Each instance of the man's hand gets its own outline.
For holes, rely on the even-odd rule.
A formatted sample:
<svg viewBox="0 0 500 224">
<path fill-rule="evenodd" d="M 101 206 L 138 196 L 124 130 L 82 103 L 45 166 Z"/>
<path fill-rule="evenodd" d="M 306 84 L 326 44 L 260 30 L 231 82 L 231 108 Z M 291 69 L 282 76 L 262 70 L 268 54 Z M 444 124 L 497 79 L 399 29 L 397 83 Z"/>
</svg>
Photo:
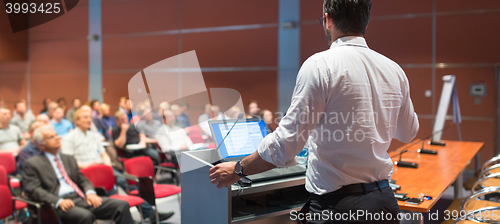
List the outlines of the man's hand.
<svg viewBox="0 0 500 224">
<path fill-rule="evenodd" d="M 225 163 L 221 163 L 215 166 L 210 169 L 210 176 L 211 181 L 213 184 L 217 184 L 217 188 L 221 188 L 227 186 L 229 186 L 237 182 L 241 177 L 236 174 L 234 170 L 234 168 L 236 164 L 236 162 L 227 162 Z"/>
<path fill-rule="evenodd" d="M 65 199 L 61 200 L 59 204 L 59 208 L 63 211 L 66 212 L 70 209 L 75 206 L 72 200 L 68 199 Z"/>
<path fill-rule="evenodd" d="M 95 208 L 99 207 L 102 203 L 102 199 L 98 196 L 94 194 L 91 193 L 86 196 L 86 200 L 89 206 L 93 206 Z"/>
<path fill-rule="evenodd" d="M 127 123 L 122 123 L 121 126 L 121 130 L 126 132 L 128 130 L 129 126 L 129 124 Z"/>
</svg>

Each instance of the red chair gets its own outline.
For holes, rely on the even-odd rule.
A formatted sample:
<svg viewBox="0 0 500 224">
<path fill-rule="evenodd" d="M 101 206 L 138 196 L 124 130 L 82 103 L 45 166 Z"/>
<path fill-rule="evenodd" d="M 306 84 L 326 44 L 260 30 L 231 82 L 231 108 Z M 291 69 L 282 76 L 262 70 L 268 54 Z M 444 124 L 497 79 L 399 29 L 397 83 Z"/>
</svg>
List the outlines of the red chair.
<svg viewBox="0 0 500 224">
<path fill-rule="evenodd" d="M 8 174 L 11 174 L 15 173 L 17 168 L 16 163 L 14 156 L 10 153 L 0 153 L 0 166 L 3 166 Z M 18 188 L 20 187 L 20 183 L 19 180 L 13 179 L 10 177 L 9 177 L 10 187 L 14 188 Z"/>
<path fill-rule="evenodd" d="M 115 186 L 115 182 L 116 182 L 113 170 L 111 167 L 103 164 L 95 165 L 80 170 L 84 174 L 93 184 L 96 189 L 100 188 L 103 189 L 104 193 L 112 190 Z M 141 220 L 143 220 L 142 213 L 142 209 L 140 205 L 145 201 L 141 198 L 136 196 L 124 195 L 115 194 L 108 197 L 110 198 L 122 200 L 128 202 L 130 207 L 138 207 L 141 216 Z"/>
<path fill-rule="evenodd" d="M 150 157 L 144 156 L 137 157 L 131 158 L 124 162 L 124 165 L 126 172 L 125 176 L 129 178 L 129 182 L 130 185 L 137 184 L 139 190 L 134 190 L 129 192 L 129 194 L 134 195 L 138 195 L 150 204 L 154 206 L 157 218 L 156 220 L 159 220 L 157 207 L 155 201 L 156 198 L 162 198 L 170 196 L 177 194 L 179 203 L 180 206 L 180 195 L 181 189 L 179 186 L 164 184 L 156 184 L 155 177 L 154 169 L 161 169 L 171 171 L 170 169 L 164 167 L 158 166 L 154 166 L 152 161 Z M 130 179 L 134 179 L 132 182 Z"/>
<path fill-rule="evenodd" d="M 14 214 L 15 223 L 17 223 L 17 216 L 14 212 L 27 208 L 28 204 L 30 204 L 39 208 L 40 208 L 40 205 L 36 203 L 19 198 L 13 197 L 9 185 L 9 180 L 6 169 L 0 165 L 0 203 L 2 208 L 0 210 L 0 220 L 8 217 Z"/>
<path fill-rule="evenodd" d="M 193 144 L 201 143 L 205 143 L 206 142 L 204 138 L 203 137 L 201 129 L 197 126 L 189 126 L 191 127 L 187 127 L 186 129 L 188 133 L 188 135 L 191 140 Z"/>
</svg>

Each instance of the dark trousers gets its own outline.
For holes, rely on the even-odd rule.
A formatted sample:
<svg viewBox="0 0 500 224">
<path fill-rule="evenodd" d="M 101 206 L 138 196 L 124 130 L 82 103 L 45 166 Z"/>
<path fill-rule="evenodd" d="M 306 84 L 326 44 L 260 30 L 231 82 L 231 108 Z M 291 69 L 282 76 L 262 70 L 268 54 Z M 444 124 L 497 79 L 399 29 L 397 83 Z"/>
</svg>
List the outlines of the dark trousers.
<svg viewBox="0 0 500 224">
<path fill-rule="evenodd" d="M 369 224 L 373 223 L 396 224 L 400 223 L 397 218 L 400 211 L 397 201 L 390 187 L 384 187 L 373 191 L 350 194 L 336 194 L 336 191 L 323 195 L 319 195 L 311 194 L 308 216 L 312 218 L 307 221 L 308 224 L 330 223 L 365 223 Z M 392 220 L 388 220 L 388 218 L 392 218 Z"/>
<path fill-rule="evenodd" d="M 87 204 L 86 200 L 73 193 L 63 198 L 70 199 L 74 202 L 75 206 L 66 212 L 62 211 L 59 207 L 56 210 L 59 217 L 63 223 L 77 224 L 92 224 L 96 219 L 109 220 L 113 220 L 117 224 L 133 224 L 134 222 L 130 213 L 129 204 L 125 201 L 115 199 L 111 199 L 106 197 L 102 197 L 102 204 L 97 208 L 92 207 Z"/>
</svg>

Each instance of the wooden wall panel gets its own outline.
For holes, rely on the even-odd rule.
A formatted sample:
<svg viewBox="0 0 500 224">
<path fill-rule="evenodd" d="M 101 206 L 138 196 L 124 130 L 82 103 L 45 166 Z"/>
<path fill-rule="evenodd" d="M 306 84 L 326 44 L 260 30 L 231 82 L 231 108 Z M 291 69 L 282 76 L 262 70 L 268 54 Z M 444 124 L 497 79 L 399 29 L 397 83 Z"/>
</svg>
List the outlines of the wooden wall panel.
<svg viewBox="0 0 500 224">
<path fill-rule="evenodd" d="M 159 36 L 145 36 L 116 38 L 103 38 L 103 67 L 105 74 L 110 69 L 137 69 L 138 71 L 164 59 L 174 56 L 178 54 L 177 46 L 178 44 L 176 35 L 163 35 Z M 135 74 L 137 70 L 132 73 Z"/>
<path fill-rule="evenodd" d="M 227 26 L 251 24 L 260 24 L 277 23 L 278 19 L 278 0 L 265 0 L 243 1 L 237 1 L 215 0 L 210 1 L 188 0 L 182 0 L 182 28 L 188 29 L 193 28 Z"/>
<path fill-rule="evenodd" d="M 49 97 L 54 101 L 61 97 L 64 97 L 69 105 L 70 101 L 75 97 L 80 97 L 84 103 L 87 99 L 88 93 L 88 73 L 84 72 L 85 73 L 76 73 L 72 74 L 64 73 L 43 73 L 31 74 L 31 107 L 34 113 L 38 114 L 42 108 L 42 102 L 45 97 Z"/>
<path fill-rule="evenodd" d="M 134 73 L 103 73 L 103 87 L 106 91 L 103 95 L 103 99 L 105 103 L 109 104 L 112 112 L 116 111 L 118 108 L 118 104 L 121 97 L 128 97 L 128 83 L 131 78 L 136 74 Z"/>
<path fill-rule="evenodd" d="M 415 18 L 413 19 L 374 20 L 369 22 L 366 32 L 366 38 L 368 46 L 372 49 L 386 56 L 400 64 L 409 63 L 431 63 L 432 41 L 431 22 L 432 22 L 431 18 Z"/>
<path fill-rule="evenodd" d="M 84 4 L 80 1 L 78 5 L 64 15 L 53 20 L 40 25 L 29 29 L 29 36 L 30 42 L 36 41 L 49 40 L 56 40 L 75 39 L 86 40 L 88 33 L 88 6 Z"/>
<path fill-rule="evenodd" d="M 235 67 L 240 66 L 244 67 L 249 66 L 277 66 L 277 28 L 267 28 L 265 29 L 231 31 L 219 32 L 186 34 L 182 35 L 182 51 L 185 52 L 195 50 L 201 67 Z"/>
<path fill-rule="evenodd" d="M 440 17 L 437 21 L 437 61 L 445 63 L 491 63 L 500 62 L 500 44 L 497 43 L 500 38 L 500 6 L 498 6 L 499 11 L 495 13 L 445 16 Z"/>
<path fill-rule="evenodd" d="M 86 39 L 80 40 L 52 41 L 44 42 L 30 42 L 30 62 L 31 72 L 35 73 L 40 72 L 47 72 L 51 71 L 56 72 L 84 72 L 88 71 L 88 42 Z"/>
<path fill-rule="evenodd" d="M 425 90 L 431 90 L 432 77 L 431 73 L 431 69 L 427 68 L 405 68 L 404 70 L 406 74 L 410 84 L 410 95 L 413 102 L 414 107 L 416 114 L 428 114 L 426 115 L 432 114 L 432 98 L 425 96 Z"/>
<path fill-rule="evenodd" d="M 133 33 L 158 31 L 178 29 L 178 1 L 174 0 L 159 0 L 137 1 L 122 1 L 104 0 L 102 6 L 102 27 L 103 35 Z"/>
<path fill-rule="evenodd" d="M 455 0 L 438 0 L 440 1 L 436 1 L 436 7 L 438 12 L 460 11 L 483 10 L 500 9 L 500 1 L 494 0 L 476 0 L 472 2 L 464 0 L 459 1 Z"/>
</svg>

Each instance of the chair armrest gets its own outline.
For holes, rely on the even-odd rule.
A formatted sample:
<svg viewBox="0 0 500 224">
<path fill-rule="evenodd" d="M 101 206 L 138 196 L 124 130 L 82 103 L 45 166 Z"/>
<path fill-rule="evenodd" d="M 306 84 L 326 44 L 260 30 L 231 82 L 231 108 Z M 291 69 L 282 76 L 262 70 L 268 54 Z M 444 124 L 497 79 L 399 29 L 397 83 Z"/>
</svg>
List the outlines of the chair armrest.
<svg viewBox="0 0 500 224">
<path fill-rule="evenodd" d="M 500 173 L 493 173 L 495 174 L 491 174 L 479 179 L 479 180 L 475 182 L 471 190 L 471 191 L 474 196 L 475 190 L 475 188 L 479 185 L 483 184 L 481 183 L 488 179 L 493 178 L 498 178 L 500 177 Z M 487 188 L 489 188 L 488 186 Z"/>
<path fill-rule="evenodd" d="M 21 201 L 29 205 L 35 206 L 38 210 L 39 209 L 43 206 L 39 203 L 35 202 L 25 199 L 18 197 L 13 197 L 13 200 Z"/>
<path fill-rule="evenodd" d="M 483 171 L 489 167 L 498 163 L 500 159 L 500 155 L 497 155 L 486 162 L 484 163 L 481 169 L 481 171 Z"/>
<path fill-rule="evenodd" d="M 472 193 L 472 195 L 468 197 L 464 198 L 464 199 L 461 204 L 461 211 L 465 211 L 465 209 L 470 201 L 472 200 L 476 200 L 478 198 L 489 194 L 498 193 L 500 192 L 500 187 L 487 187 Z M 472 191 L 474 189 L 473 187 Z"/>
<path fill-rule="evenodd" d="M 106 190 L 102 187 L 98 187 L 93 190 L 95 190 L 97 195 L 101 197 L 103 196 L 107 196 L 107 194 Z"/>
<path fill-rule="evenodd" d="M 122 173 L 122 175 L 125 179 L 132 180 L 136 182 L 139 182 L 139 178 L 137 176 L 131 175 L 127 173 L 123 172 L 125 173 Z"/>
<path fill-rule="evenodd" d="M 168 167 L 158 166 L 154 166 L 154 168 L 170 172 L 177 172 L 177 169 L 172 168 Z"/>
<path fill-rule="evenodd" d="M 478 176 L 478 178 L 482 178 L 486 176 L 491 174 L 490 171 L 495 169 L 500 168 L 500 162 L 499 164 L 495 164 L 486 168 L 482 170 Z"/>
</svg>

